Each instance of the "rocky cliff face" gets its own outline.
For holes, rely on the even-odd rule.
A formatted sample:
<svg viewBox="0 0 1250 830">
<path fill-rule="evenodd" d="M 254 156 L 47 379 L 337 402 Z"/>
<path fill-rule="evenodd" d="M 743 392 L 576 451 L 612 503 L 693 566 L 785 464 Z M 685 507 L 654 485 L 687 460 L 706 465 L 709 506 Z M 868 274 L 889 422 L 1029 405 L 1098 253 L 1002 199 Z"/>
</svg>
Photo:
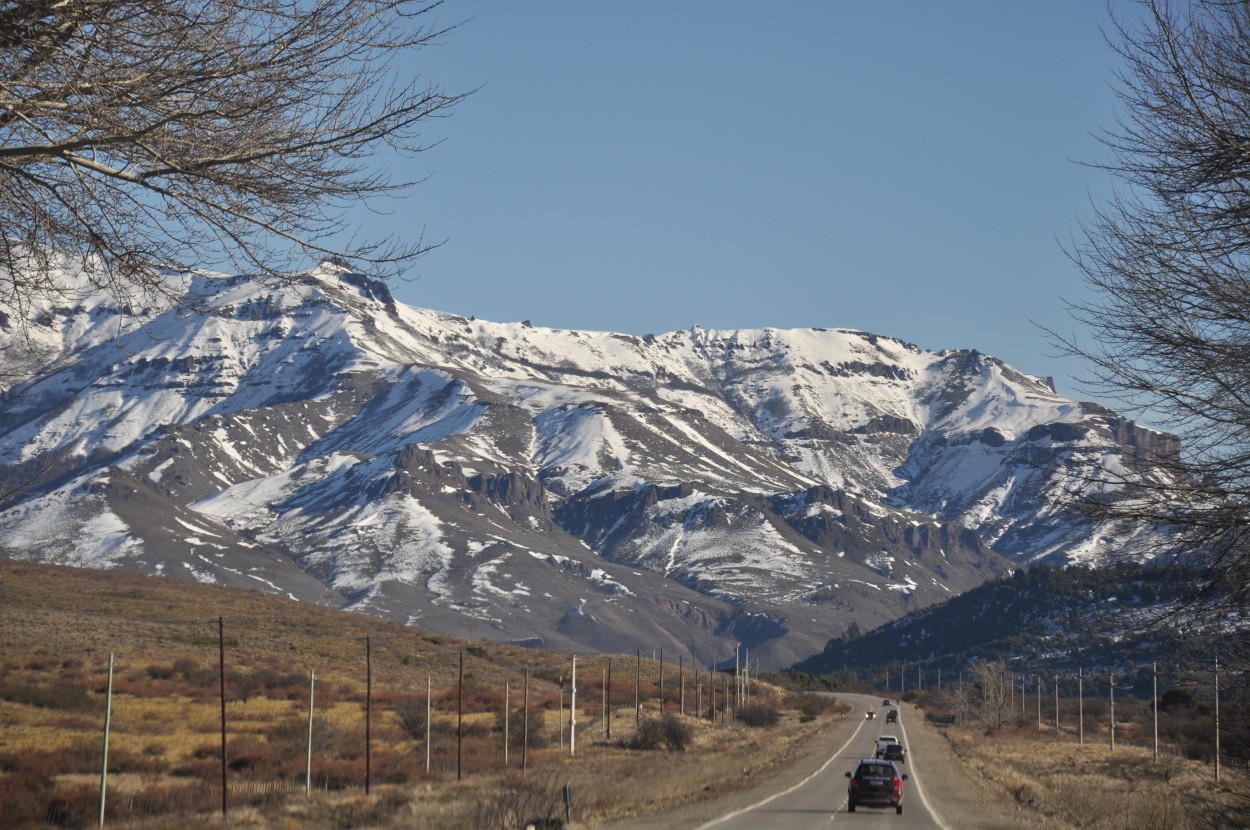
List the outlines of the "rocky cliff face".
<svg viewBox="0 0 1250 830">
<path fill-rule="evenodd" d="M 391 616 L 434 629 L 576 649 L 669 649 L 703 663 L 722 659 L 743 641 L 763 666 L 786 665 L 818 650 L 853 621 L 863 630 L 970 588 L 1027 560 L 1096 562 L 1124 529 L 1092 527 L 1059 506 L 1065 484 L 1109 470 L 1129 476 L 1161 475 L 1156 462 L 1178 452 L 1175 439 L 1142 429 L 1106 410 L 1059 397 L 1048 379 L 1032 377 L 976 351 L 927 352 L 900 340 L 847 330 L 705 330 L 638 336 L 493 323 L 402 306 L 377 282 L 327 266 L 288 286 L 267 288 L 233 277 L 179 276 L 194 314 L 181 307 L 123 311 L 87 291 L 75 307 L 38 309 L 27 334 L 18 334 L 10 316 L 0 369 L 9 380 L 0 407 L 0 474 L 18 485 L 0 507 L 0 552 L 9 557 L 136 570 L 241 585 Z"/>
</svg>

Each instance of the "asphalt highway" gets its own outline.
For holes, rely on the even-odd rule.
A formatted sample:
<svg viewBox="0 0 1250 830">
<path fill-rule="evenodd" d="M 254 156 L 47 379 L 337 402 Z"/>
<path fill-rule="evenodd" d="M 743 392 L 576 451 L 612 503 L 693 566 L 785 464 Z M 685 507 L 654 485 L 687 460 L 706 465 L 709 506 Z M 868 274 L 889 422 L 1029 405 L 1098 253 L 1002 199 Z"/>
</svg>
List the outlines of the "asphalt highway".
<svg viewBox="0 0 1250 830">
<path fill-rule="evenodd" d="M 862 695 L 837 695 L 855 708 L 852 716 L 860 720 L 852 735 L 841 746 L 835 747 L 827 762 L 805 780 L 758 803 L 701 825 L 698 830 L 808 830 L 827 827 L 838 828 L 909 830 L 923 828 L 957 830 L 951 818 L 938 815 L 926 798 L 925 785 L 939 784 L 942 770 L 925 766 L 925 758 L 915 756 L 907 736 L 906 710 L 900 708 L 900 722 L 887 724 L 884 717 L 890 707 L 881 706 L 881 699 Z M 852 772 L 861 758 L 873 758 L 877 737 L 883 734 L 896 735 L 908 750 L 907 762 L 898 766 L 908 777 L 903 786 L 903 813 L 899 816 L 893 808 L 874 808 L 860 805 L 854 814 L 847 811 L 847 772 Z M 870 707 L 877 711 L 877 719 L 869 721 L 862 716 Z"/>
</svg>

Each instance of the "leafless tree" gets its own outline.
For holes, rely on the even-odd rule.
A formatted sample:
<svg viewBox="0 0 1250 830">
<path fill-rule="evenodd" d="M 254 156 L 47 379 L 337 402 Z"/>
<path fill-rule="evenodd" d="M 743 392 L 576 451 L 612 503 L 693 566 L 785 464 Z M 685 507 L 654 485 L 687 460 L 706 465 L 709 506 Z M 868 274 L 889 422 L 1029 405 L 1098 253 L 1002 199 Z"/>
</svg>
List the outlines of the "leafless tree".
<svg viewBox="0 0 1250 830">
<path fill-rule="evenodd" d="M 1126 184 L 1120 195 L 1099 209 L 1071 251 L 1094 295 L 1074 309 L 1076 318 L 1089 328 L 1091 346 L 1066 337 L 1066 347 L 1096 367 L 1093 388 L 1119 399 L 1130 411 L 1182 436 L 1185 450 L 1168 475 L 1134 484 L 1109 482 L 1122 496 L 1091 505 L 1101 516 L 1148 522 L 1166 530 L 1164 545 L 1200 574 L 1181 613 L 1201 631 L 1205 654 L 1215 651 L 1229 668 L 1226 704 L 1231 717 L 1250 717 L 1250 644 L 1242 621 L 1250 608 L 1250 3 L 1221 0 L 1139 0 L 1141 15 L 1116 25 L 1114 45 L 1125 64 L 1117 83 L 1123 115 L 1103 139 L 1111 158 L 1104 166 Z M 1241 746 L 1243 760 L 1250 758 L 1250 747 Z"/>
<path fill-rule="evenodd" d="M 419 129 L 431 119 L 447 114 L 460 97 L 421 82 L 413 66 L 416 52 L 437 42 L 448 29 L 435 24 L 435 0 L 0 0 L 0 301 L 21 312 L 60 289 L 54 273 L 65 255 L 81 262 L 94 283 L 126 301 L 167 292 L 162 268 L 221 267 L 277 279 L 301 261 L 347 257 L 375 270 L 399 269 L 429 247 L 422 241 L 336 242 L 353 235 L 344 218 L 349 205 L 403 193 L 412 183 L 397 180 L 375 163 L 383 149 L 411 155 L 424 149 Z"/>
<path fill-rule="evenodd" d="M 970 662 L 967 667 L 966 687 L 969 696 L 967 716 L 971 717 L 987 728 L 1001 729 L 1005 725 L 1007 705 L 1011 699 L 1010 673 L 1006 664 L 1000 660 L 980 660 Z"/>
</svg>

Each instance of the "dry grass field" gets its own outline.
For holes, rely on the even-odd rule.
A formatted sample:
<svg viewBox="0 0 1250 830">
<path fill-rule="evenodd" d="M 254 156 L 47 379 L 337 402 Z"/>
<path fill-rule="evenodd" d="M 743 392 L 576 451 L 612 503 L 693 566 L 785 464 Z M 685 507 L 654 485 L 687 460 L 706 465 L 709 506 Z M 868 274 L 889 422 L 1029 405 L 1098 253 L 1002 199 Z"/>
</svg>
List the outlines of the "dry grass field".
<svg viewBox="0 0 1250 830">
<path fill-rule="evenodd" d="M 817 699 L 753 683 L 753 719 L 724 717 L 724 676 L 685 670 L 685 716 L 660 718 L 660 663 L 643 658 L 638 689 L 642 712 L 635 710 L 636 657 L 612 655 L 610 741 L 602 698 L 609 656 L 579 656 L 576 757 L 570 757 L 559 713 L 567 724 L 569 655 L 438 635 L 381 620 L 253 593 L 166 579 L 0 561 L 0 823 L 5 827 L 95 827 L 98 817 L 108 657 L 115 655 L 106 814 L 110 828 L 221 827 L 221 724 L 219 623 L 224 634 L 227 794 L 231 827 L 507 828 L 529 818 L 564 814 L 564 789 L 570 791 L 574 826 L 591 826 L 721 794 L 784 764 L 797 748 L 829 726 L 837 712 Z M 305 796 L 310 673 L 316 673 L 311 796 Z M 681 707 L 681 686 L 672 663 L 664 668 L 663 708 L 670 717 Z M 522 748 L 523 694 L 528 669 L 530 741 Z M 432 691 L 428 772 L 425 715 L 427 681 Z M 717 685 L 715 719 L 708 719 L 712 681 Z"/>
<path fill-rule="evenodd" d="M 1072 736 L 1056 737 L 1054 731 L 1030 729 L 985 731 L 951 726 L 942 728 L 961 763 L 985 784 L 1005 792 L 1037 827 L 1086 828 L 1093 830 L 1184 830 L 1229 825 L 1214 818 L 1220 807 L 1233 804 L 1214 786 L 1212 765 L 1164 752 L 1155 764 L 1152 749 L 1118 743 L 1113 752 L 1105 737 L 1090 739 L 1080 746 Z M 1222 779 L 1225 785 L 1244 793 L 1246 784 L 1244 773 L 1225 769 Z"/>
</svg>

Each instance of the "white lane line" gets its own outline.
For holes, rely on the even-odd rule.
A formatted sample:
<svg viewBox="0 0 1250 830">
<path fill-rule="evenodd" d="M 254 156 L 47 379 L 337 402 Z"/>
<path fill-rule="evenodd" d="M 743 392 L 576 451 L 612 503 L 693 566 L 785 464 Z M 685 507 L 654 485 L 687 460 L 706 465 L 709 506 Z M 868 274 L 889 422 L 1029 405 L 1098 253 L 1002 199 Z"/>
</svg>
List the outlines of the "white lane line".
<svg viewBox="0 0 1250 830">
<path fill-rule="evenodd" d="M 770 796 L 757 803 L 730 813 L 699 826 L 696 830 L 704 830 L 754 810 L 778 798 L 788 794 L 802 787 L 826 770 L 829 765 L 833 763 L 857 736 L 859 732 L 867 721 L 862 719 L 850 738 L 829 757 L 821 767 L 798 783 L 787 789 Z"/>
<path fill-rule="evenodd" d="M 918 796 L 928 812 L 942 830 L 953 830 L 943 820 L 927 799 L 918 774 L 915 767 L 913 757 L 909 764 L 911 768 L 911 775 L 909 776 Z M 905 728 L 900 717 L 897 724 L 902 734 L 907 746 L 911 746 L 910 741 L 907 737 Z M 913 706 L 913 711 L 919 711 Z"/>
</svg>

